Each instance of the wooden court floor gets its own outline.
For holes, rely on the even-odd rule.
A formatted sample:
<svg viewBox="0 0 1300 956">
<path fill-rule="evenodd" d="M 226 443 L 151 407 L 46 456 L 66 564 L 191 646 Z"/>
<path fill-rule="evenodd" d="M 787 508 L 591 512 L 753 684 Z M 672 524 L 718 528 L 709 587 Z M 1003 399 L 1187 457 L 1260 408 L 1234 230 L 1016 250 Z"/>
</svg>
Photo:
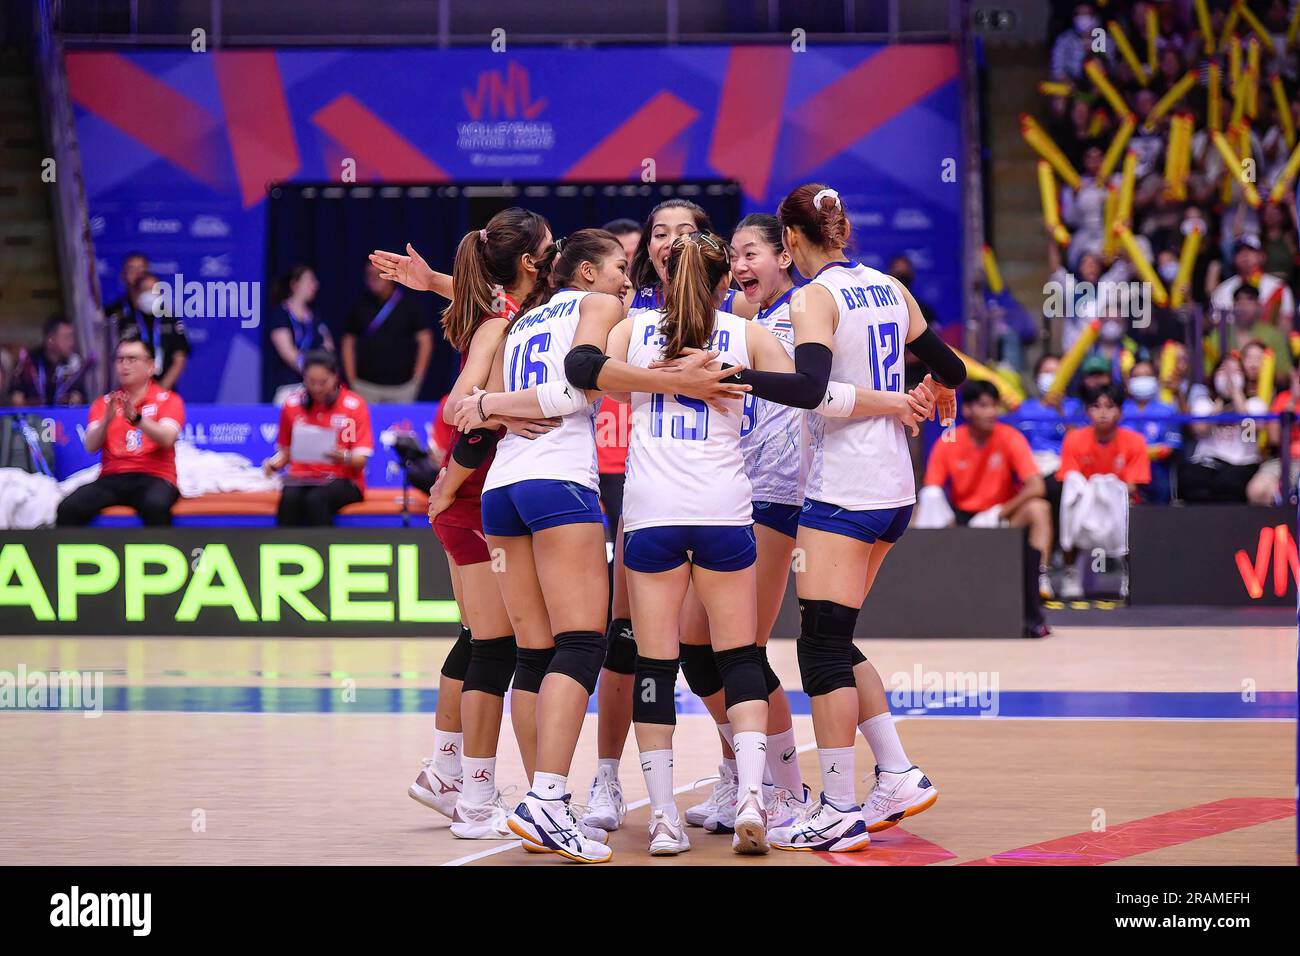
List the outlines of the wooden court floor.
<svg viewBox="0 0 1300 956">
<path fill-rule="evenodd" d="M 0 864 L 468 864 L 566 867 L 554 858 L 528 855 L 511 842 L 458 841 L 450 836 L 445 819 L 407 798 L 405 790 L 431 749 L 433 694 L 446 640 L 0 639 L 0 677 L 19 671 L 83 671 L 103 674 L 103 714 L 0 708 L 0 762 L 7 780 L 0 792 Z M 622 777 L 632 810 L 624 829 L 613 835 L 614 865 L 1295 864 L 1296 632 L 1286 628 L 1060 628 L 1045 641 L 884 641 L 863 645 L 891 689 L 941 674 L 978 674 L 986 688 L 996 682 L 993 706 L 960 693 L 898 699 L 903 742 L 942 792 L 935 808 L 878 837 L 867 853 L 837 856 L 785 853 L 741 860 L 731 853 L 729 839 L 691 829 L 692 851 L 653 862 L 645 853 L 645 791 L 632 746 L 625 752 Z M 681 808 L 706 796 L 719 758 L 716 737 L 694 698 L 685 697 L 676 738 L 676 780 Z M 594 767 L 595 716 L 589 715 L 570 782 L 580 801 Z M 506 728 L 498 771 L 503 784 L 523 787 L 521 761 Z M 778 641 L 770 656 L 789 688 L 798 689 L 793 642 Z M 805 780 L 816 783 L 810 718 L 795 716 Z M 858 774 L 870 773 L 871 757 L 859 740 Z"/>
</svg>

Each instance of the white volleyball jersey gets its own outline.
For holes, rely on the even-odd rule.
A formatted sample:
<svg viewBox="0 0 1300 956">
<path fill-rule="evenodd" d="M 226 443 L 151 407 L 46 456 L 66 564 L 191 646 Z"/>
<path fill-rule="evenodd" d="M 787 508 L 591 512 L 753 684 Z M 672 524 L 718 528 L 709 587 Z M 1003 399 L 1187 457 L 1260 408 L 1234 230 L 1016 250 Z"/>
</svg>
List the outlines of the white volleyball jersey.
<svg viewBox="0 0 1300 956">
<path fill-rule="evenodd" d="M 804 410 L 756 398 L 752 393 L 745 398 L 741 432 L 741 440 L 746 472 L 751 482 L 754 500 L 791 505 L 802 505 L 808 465 L 807 443 L 804 439 Z M 753 321 L 763 326 L 778 339 L 793 359 L 795 345 L 789 302 L 795 290 L 791 288 L 767 310 L 760 310 Z"/>
<path fill-rule="evenodd" d="M 499 441 L 483 487 L 485 491 L 526 480 L 549 479 L 574 482 L 598 490 L 594 423 L 597 404 L 588 402 L 578 411 L 562 417 L 558 427 L 532 440 L 509 433 Z M 572 345 L 579 319 L 581 302 L 588 292 L 565 288 L 555 293 L 549 302 L 516 316 L 508 331 L 503 359 L 503 381 L 506 392 L 521 391 L 540 384 L 565 379 L 564 360 Z"/>
<path fill-rule="evenodd" d="M 748 525 L 752 523 L 751 490 L 740 445 L 742 399 L 729 400 L 730 412 L 721 415 L 702 401 L 681 395 L 636 392 L 632 393 L 631 432 L 626 471 L 623 518 L 625 532 L 653 526 L 692 525 Z M 644 368 L 661 358 L 664 338 L 657 329 L 665 314 L 660 311 L 647 311 L 631 317 L 631 330 L 627 363 Z M 749 365 L 746 337 L 747 319 L 717 311 L 708 348 L 719 352 L 721 362 Z"/>
<path fill-rule="evenodd" d="M 807 416 L 811 456 L 806 497 L 850 510 L 872 510 L 913 504 L 916 500 L 914 476 L 904 426 L 892 415 L 862 419 L 827 418 L 810 411 Z M 855 262 L 828 263 L 811 281 L 829 290 L 839 308 L 830 380 L 879 390 L 898 392 L 904 390 L 904 349 L 910 322 L 906 300 L 897 285 L 885 274 Z"/>
</svg>

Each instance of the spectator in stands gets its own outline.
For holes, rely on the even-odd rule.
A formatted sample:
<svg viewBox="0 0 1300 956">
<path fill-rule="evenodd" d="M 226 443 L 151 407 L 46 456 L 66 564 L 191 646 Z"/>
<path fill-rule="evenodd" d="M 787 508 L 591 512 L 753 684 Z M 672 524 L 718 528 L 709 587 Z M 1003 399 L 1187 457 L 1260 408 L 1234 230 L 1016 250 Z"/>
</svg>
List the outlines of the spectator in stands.
<svg viewBox="0 0 1300 956">
<path fill-rule="evenodd" d="M 963 424 L 954 428 L 951 440 L 946 437 L 933 445 L 925 473 L 924 485 L 944 488 L 958 525 L 995 526 L 1002 524 L 1026 529 L 1029 555 L 1027 563 L 1026 608 L 1035 624 L 1041 623 L 1040 597 L 1049 598 L 1053 595 L 1047 571 L 1052 542 L 1051 509 L 1044 497 L 1045 486 L 1026 438 L 1015 429 L 998 421 L 1000 398 L 997 388 L 991 382 L 969 379 L 961 390 Z"/>
<path fill-rule="evenodd" d="M 1256 430 L 1241 423 L 1193 424 L 1190 428 L 1197 441 L 1192 454 L 1180 469 L 1180 495 L 1188 503 L 1224 502 L 1246 502 L 1246 486 L 1259 468 L 1260 454 Z M 1265 412 L 1261 402 L 1247 398 L 1245 377 L 1238 357 L 1231 354 L 1220 361 L 1213 374 L 1211 390 L 1202 389 L 1190 401 L 1191 415 L 1206 417 L 1225 413 L 1258 414 Z"/>
<path fill-rule="evenodd" d="M 10 401 L 15 405 L 54 406 L 59 405 L 80 405 L 86 402 L 85 388 L 86 366 L 76 349 L 76 335 L 71 321 L 59 314 L 48 318 L 43 326 L 43 340 L 41 344 L 21 353 L 10 384 L 9 393 Z"/>
<path fill-rule="evenodd" d="M 122 294 L 104 307 L 105 315 L 117 321 L 126 310 L 134 307 L 134 290 L 141 276 L 150 270 L 149 258 L 142 252 L 132 251 L 124 257 L 119 275 L 121 282 Z"/>
<path fill-rule="evenodd" d="M 1292 362 L 1287 338 L 1275 323 L 1276 310 L 1272 310 L 1266 315 L 1261 306 L 1258 289 L 1249 284 L 1243 284 L 1235 290 L 1233 297 L 1233 308 L 1232 319 L 1236 334 L 1234 341 L 1244 350 L 1252 341 L 1273 350 L 1276 358 L 1279 375 L 1284 379 L 1290 373 Z"/>
<path fill-rule="evenodd" d="M 151 352 L 154 357 L 153 377 L 164 391 L 174 389 L 187 363 L 191 348 L 182 320 L 165 314 L 158 289 L 159 277 L 145 270 L 137 279 L 133 296 L 116 315 L 116 332 L 119 339 L 134 331 L 142 340 L 150 343 Z"/>
<path fill-rule="evenodd" d="M 288 396 L 302 387 L 303 358 L 306 354 L 317 349 L 334 352 L 334 342 L 328 326 L 315 318 L 311 305 L 320 286 L 311 267 L 301 264 L 293 267 L 278 285 L 273 300 L 278 302 L 267 322 L 267 341 L 270 347 L 264 360 L 268 365 L 269 394 L 265 397 L 277 405 L 282 405 Z"/>
<path fill-rule="evenodd" d="M 1123 404 L 1123 417 L 1133 420 L 1133 426 L 1143 435 L 1151 465 L 1151 481 L 1146 492 L 1147 500 L 1153 503 L 1169 503 L 1172 497 L 1171 480 L 1172 459 L 1183 443 L 1180 426 L 1168 420 L 1179 414 L 1175 408 L 1158 400 L 1160 386 L 1153 362 L 1140 358 L 1132 367 L 1128 383 L 1129 400 Z"/>
<path fill-rule="evenodd" d="M 1039 465 L 1040 473 L 1053 473 L 1058 468 L 1061 445 L 1068 428 L 1068 420 L 1082 417 L 1082 407 L 1077 399 L 1063 395 L 1059 401 L 1052 401 L 1048 396 L 1055 379 L 1061 356 L 1046 352 L 1035 363 L 1033 372 L 1038 398 L 1026 398 L 1016 411 L 1018 426 L 1027 439 Z"/>
<path fill-rule="evenodd" d="M 1093 30 L 1101 26 L 1090 3 L 1080 3 L 1075 6 L 1071 28 L 1061 33 L 1054 42 L 1051 53 L 1051 77 L 1058 80 L 1078 80 L 1082 75 L 1085 60 L 1092 55 Z M 1104 47 L 1109 50 L 1109 42 Z"/>
<path fill-rule="evenodd" d="M 630 263 L 639 243 L 642 231 L 641 224 L 631 218 L 619 218 L 606 223 L 602 228 L 611 233 L 619 240 Z"/>
<path fill-rule="evenodd" d="M 433 349 L 433 334 L 424 321 L 413 299 L 393 282 L 382 278 L 377 268 L 367 262 L 365 269 L 366 293 L 349 315 L 341 342 L 341 352 L 347 379 L 356 393 L 370 403 L 409 403 L 415 401 L 430 361 Z"/>
<path fill-rule="evenodd" d="M 150 376 L 155 363 L 152 343 L 129 330 L 118 343 L 115 353 L 115 367 L 118 389 L 96 399 L 90 409 L 84 439 L 87 452 L 102 451 L 99 477 L 69 494 L 58 506 L 57 521 L 58 526 L 84 526 L 107 507 L 124 504 L 135 509 L 146 526 L 168 526 L 172 523 L 171 509 L 179 496 L 174 447 L 185 421 L 185 406 L 178 393 L 163 388 Z"/>
<path fill-rule="evenodd" d="M 1291 331 L 1294 312 L 1294 298 L 1289 288 L 1276 276 L 1263 271 L 1264 257 L 1259 237 L 1247 233 L 1237 239 L 1233 247 L 1233 263 L 1236 271 L 1234 275 L 1218 284 L 1211 295 L 1211 307 L 1226 315 L 1232 311 L 1237 290 L 1247 283 L 1257 288 L 1259 300 L 1266 320 L 1277 326 L 1284 338 Z M 1212 263 L 1206 281 L 1214 281 L 1219 271 L 1217 263 Z"/>
<path fill-rule="evenodd" d="M 317 349 L 304 358 L 303 389 L 288 399 L 281 410 L 276 452 L 262 463 L 267 475 L 289 466 L 277 514 L 277 524 L 282 527 L 330 526 L 341 507 L 364 500 L 365 466 L 374 452 L 369 411 L 365 398 L 340 384 L 337 361 L 334 354 Z"/>
<path fill-rule="evenodd" d="M 1271 505 L 1284 503 L 1287 493 L 1295 489 L 1300 472 L 1300 424 L 1292 423 L 1289 436 L 1289 479 L 1287 487 L 1283 488 L 1281 482 L 1282 470 L 1280 457 L 1273 457 L 1263 462 L 1247 485 L 1247 499 L 1250 504 Z M 1290 377 L 1290 388 L 1277 395 L 1270 409 L 1271 413 L 1280 414 L 1286 411 L 1295 417 L 1297 400 L 1300 395 L 1300 370 L 1292 370 Z M 1280 450 L 1282 425 L 1278 420 L 1267 424 L 1267 434 L 1270 447 L 1275 450 Z"/>
</svg>

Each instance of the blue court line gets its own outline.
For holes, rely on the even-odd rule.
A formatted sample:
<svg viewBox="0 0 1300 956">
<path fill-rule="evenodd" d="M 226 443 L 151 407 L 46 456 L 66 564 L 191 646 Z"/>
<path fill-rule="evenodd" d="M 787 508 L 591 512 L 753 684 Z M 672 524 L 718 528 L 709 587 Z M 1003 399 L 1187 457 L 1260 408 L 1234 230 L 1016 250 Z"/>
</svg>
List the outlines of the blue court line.
<svg viewBox="0 0 1300 956">
<path fill-rule="evenodd" d="M 1259 692 L 1254 701 L 1243 700 L 1239 692 L 1113 692 L 1009 691 L 985 697 L 970 693 L 912 700 L 890 698 L 894 714 L 907 717 L 1000 717 L 1004 718 L 1285 720 L 1297 718 L 1296 692 Z M 408 688 L 359 688 L 348 690 L 341 686 L 316 688 L 257 686 L 113 686 L 103 688 L 103 711 L 249 713 L 433 714 L 438 696 L 436 689 Z M 705 714 L 704 706 L 694 695 L 678 693 L 679 714 Z M 810 714 L 809 698 L 802 691 L 787 692 L 793 714 Z M 71 709 L 47 706 L 30 708 L 0 708 L 0 716 L 22 709 L 45 710 Z M 589 703 L 588 712 L 595 713 L 595 698 Z"/>
</svg>

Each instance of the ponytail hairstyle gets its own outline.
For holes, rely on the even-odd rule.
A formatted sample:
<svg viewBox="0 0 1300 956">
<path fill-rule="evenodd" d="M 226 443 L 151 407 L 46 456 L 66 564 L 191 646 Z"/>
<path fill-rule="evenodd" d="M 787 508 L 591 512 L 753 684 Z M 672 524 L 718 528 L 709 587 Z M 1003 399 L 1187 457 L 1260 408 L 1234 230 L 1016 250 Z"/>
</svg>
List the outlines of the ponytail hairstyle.
<svg viewBox="0 0 1300 956">
<path fill-rule="evenodd" d="M 660 286 L 660 279 L 649 256 L 648 248 L 651 241 L 655 216 L 661 211 L 667 209 L 686 209 L 692 214 L 697 231 L 704 233 L 712 233 L 713 227 L 709 215 L 701 206 L 689 200 L 680 198 L 672 198 L 660 203 L 652 209 L 646 220 L 629 269 L 629 275 L 634 287 L 638 289 L 647 286 L 656 287 Z"/>
<path fill-rule="evenodd" d="M 571 286 L 577 271 L 583 262 L 589 262 L 598 267 L 611 255 L 622 255 L 623 246 L 614 235 L 603 229 L 588 228 L 580 230 L 554 243 L 539 263 L 539 280 L 521 305 L 517 316 L 522 316 L 526 312 L 549 301 L 558 290 Z M 545 275 L 541 270 L 544 265 Z"/>
<path fill-rule="evenodd" d="M 678 238 L 673 243 L 667 261 L 667 282 L 664 289 L 665 315 L 659 326 L 659 332 L 664 335 L 663 358 L 670 359 L 677 357 L 687 348 L 704 348 L 713 330 L 717 303 L 715 293 L 719 284 L 731 269 L 727 243 L 711 232 L 695 232 Z"/>
<path fill-rule="evenodd" d="M 444 337 L 460 352 L 467 350 L 475 328 L 482 317 L 501 313 L 503 289 L 517 283 L 521 256 L 536 255 L 539 273 L 538 284 L 543 285 L 554 248 L 538 249 L 549 228 L 545 217 L 518 207 L 509 207 L 493 216 L 485 228 L 467 233 L 458 244 L 453 266 L 453 296 L 442 317 Z"/>
<path fill-rule="evenodd" d="M 783 228 L 797 228 L 812 245 L 825 250 L 843 249 L 848 244 L 849 224 L 837 192 L 824 184 L 810 183 L 797 188 L 784 198 L 778 206 L 777 215 Z"/>
</svg>

